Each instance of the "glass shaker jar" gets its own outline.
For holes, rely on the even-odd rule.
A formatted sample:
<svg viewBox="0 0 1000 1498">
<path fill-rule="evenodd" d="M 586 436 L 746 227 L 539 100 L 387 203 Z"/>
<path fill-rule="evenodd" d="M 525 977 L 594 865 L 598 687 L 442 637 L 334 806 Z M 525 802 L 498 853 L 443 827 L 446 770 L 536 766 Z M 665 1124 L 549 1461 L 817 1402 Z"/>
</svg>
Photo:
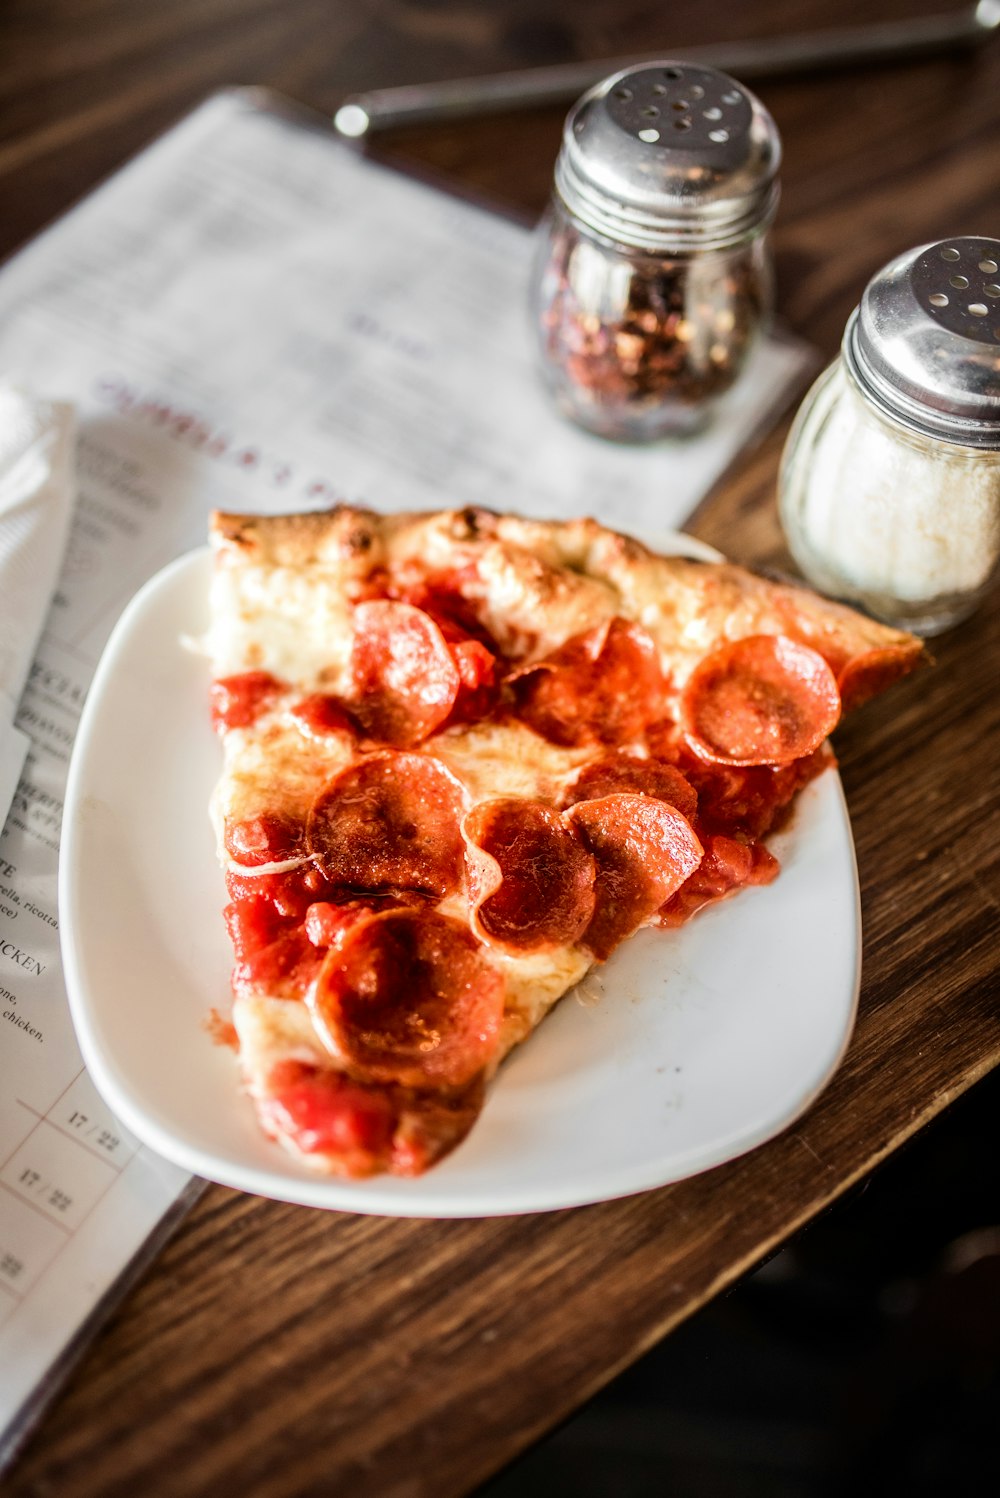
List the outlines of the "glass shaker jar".
<svg viewBox="0 0 1000 1498">
<path fill-rule="evenodd" d="M 772 310 L 773 282 L 766 233 L 777 207 L 780 139 L 770 115 L 750 92 L 718 70 L 667 61 L 617 73 L 583 95 L 568 116 L 556 169 L 552 205 L 542 225 L 534 276 L 533 311 L 546 381 L 560 409 L 578 424 L 605 437 L 636 441 L 689 432 L 703 426 L 717 400 L 734 384 Z"/>
<path fill-rule="evenodd" d="M 797 414 L 782 458 L 779 507 L 789 547 L 806 577 L 823 591 L 854 602 L 885 621 L 926 636 L 937 633 L 970 614 L 989 589 L 1000 568 L 1000 240 L 962 236 L 915 248 L 895 259 L 871 280 L 845 331 L 840 358 L 816 381 Z"/>
</svg>

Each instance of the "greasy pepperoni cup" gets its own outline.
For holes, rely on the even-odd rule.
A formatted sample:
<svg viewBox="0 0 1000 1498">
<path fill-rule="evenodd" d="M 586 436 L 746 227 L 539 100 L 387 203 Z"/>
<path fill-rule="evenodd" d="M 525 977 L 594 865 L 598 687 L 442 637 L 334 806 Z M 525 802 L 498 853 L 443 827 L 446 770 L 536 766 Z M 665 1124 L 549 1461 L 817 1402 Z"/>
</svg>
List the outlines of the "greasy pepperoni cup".
<svg viewBox="0 0 1000 1498">
<path fill-rule="evenodd" d="M 311 808 L 305 833 L 308 851 L 332 885 L 360 892 L 409 891 L 441 897 L 461 886 L 464 853 L 459 823 L 465 807 L 462 786 L 439 761 L 419 754 L 382 752 L 366 757 L 334 776 L 319 793 Z"/>
<path fill-rule="evenodd" d="M 415 747 L 442 725 L 452 711 L 461 685 L 460 672 L 438 624 L 421 609 L 403 602 L 379 600 L 360 603 L 353 612 L 354 636 L 350 667 L 352 690 L 351 710 L 369 735 L 399 748 Z"/>
<path fill-rule="evenodd" d="M 521 669 L 511 681 L 518 717 L 549 742 L 569 746 L 599 743 L 610 745 L 626 743 L 640 736 L 649 721 L 660 715 L 666 687 L 653 640 L 643 628 L 618 616 L 570 640 L 543 660 Z"/>
<path fill-rule="evenodd" d="M 706 656 L 690 677 L 681 696 L 680 721 L 693 748 L 707 760 L 738 766 L 785 764 L 812 753 L 835 727 L 840 715 L 841 703 L 836 680 L 826 661 L 814 650 L 784 636 L 756 635 L 723 645 Z"/>
<path fill-rule="evenodd" d="M 622 941 L 644 924 L 696 869 L 702 858 L 703 849 L 688 820 L 672 806 L 643 795 L 621 793 L 575 804 L 564 815 L 595 859 L 597 870 L 595 910 L 582 941 L 598 960 L 605 960 Z"/>
<path fill-rule="evenodd" d="M 616 793 L 642 794 L 668 802 L 688 818 L 694 817 L 699 801 L 696 790 L 678 768 L 658 758 L 643 758 L 620 751 L 585 766 L 579 773 L 568 789 L 563 803 L 568 806 L 583 800 L 598 799 Z"/>
<path fill-rule="evenodd" d="M 573 943 L 584 933 L 594 909 L 595 861 L 556 812 L 540 803 L 515 799 L 502 799 L 480 804 L 466 818 L 462 828 L 468 844 L 467 859 L 473 930 L 486 941 L 513 950 L 524 951 Z"/>
<path fill-rule="evenodd" d="M 886 690 L 898 679 L 913 667 L 915 656 L 913 642 L 870 649 L 854 656 L 841 669 L 838 676 L 838 685 L 844 712 L 852 711 Z"/>
<path fill-rule="evenodd" d="M 308 1000 L 318 1034 L 334 1055 L 356 1078 L 421 1089 L 456 1088 L 467 1085 L 495 1058 L 504 1008 L 504 980 L 464 924 L 433 911 L 398 910 L 375 914 L 353 926 L 328 955 Z"/>
</svg>

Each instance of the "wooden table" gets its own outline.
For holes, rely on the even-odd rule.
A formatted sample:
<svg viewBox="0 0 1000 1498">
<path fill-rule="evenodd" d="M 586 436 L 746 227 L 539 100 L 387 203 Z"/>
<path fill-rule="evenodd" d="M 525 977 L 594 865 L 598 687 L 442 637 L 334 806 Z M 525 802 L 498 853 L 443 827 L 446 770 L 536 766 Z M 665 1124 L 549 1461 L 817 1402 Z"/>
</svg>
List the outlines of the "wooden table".
<svg viewBox="0 0 1000 1498">
<path fill-rule="evenodd" d="M 859 1023 L 844 1065 L 817 1105 L 787 1133 L 741 1160 L 656 1193 L 558 1214 L 483 1221 L 391 1221 L 307 1211 L 212 1187 L 85 1357 L 8 1480 L 8 1493 L 72 1498 L 215 1494 L 435 1498 L 467 1493 L 858 1180 L 1000 1059 L 998 739 L 1000 732 L 1000 612 L 995 601 L 933 646 L 938 665 L 864 710 L 836 736 L 856 836 L 864 915 L 864 970 Z M 5 189 L 0 251 L 10 251 L 217 85 L 264 82 L 329 112 L 350 90 L 581 57 L 601 57 L 828 25 L 833 17 L 820 0 L 620 7 L 611 0 L 352 0 L 160 0 L 156 7 L 127 0 L 12 0 L 0 21 L 0 163 Z M 758 86 L 785 137 L 784 193 L 776 234 L 781 311 L 791 326 L 831 355 L 867 277 L 896 251 L 948 233 L 1000 233 L 1000 42 L 975 59 L 950 59 Z M 510 206 L 537 213 L 548 194 L 561 110 L 400 132 L 381 149 L 452 176 Z M 740 560 L 786 564 L 772 503 L 782 427 L 704 503 L 692 529 Z M 900 0 L 841 4 L 836 22 L 903 15 L 914 8 Z"/>
</svg>

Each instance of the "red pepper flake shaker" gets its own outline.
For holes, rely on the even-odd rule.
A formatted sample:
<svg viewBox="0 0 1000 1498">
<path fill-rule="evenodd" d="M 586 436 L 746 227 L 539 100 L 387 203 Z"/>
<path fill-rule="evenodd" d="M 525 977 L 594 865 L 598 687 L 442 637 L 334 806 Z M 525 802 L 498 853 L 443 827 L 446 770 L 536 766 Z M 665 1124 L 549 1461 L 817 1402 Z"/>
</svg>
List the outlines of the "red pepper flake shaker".
<svg viewBox="0 0 1000 1498">
<path fill-rule="evenodd" d="M 767 232 L 777 207 L 781 142 L 772 118 L 751 92 L 716 69 L 666 61 L 623 71 L 603 81 L 579 100 L 567 118 L 555 175 L 553 202 L 543 223 L 534 277 L 534 310 L 545 376 L 559 408 L 579 425 L 610 439 L 642 441 L 691 432 L 705 424 L 718 400 L 736 381 L 773 307 L 773 284 Z"/>
</svg>

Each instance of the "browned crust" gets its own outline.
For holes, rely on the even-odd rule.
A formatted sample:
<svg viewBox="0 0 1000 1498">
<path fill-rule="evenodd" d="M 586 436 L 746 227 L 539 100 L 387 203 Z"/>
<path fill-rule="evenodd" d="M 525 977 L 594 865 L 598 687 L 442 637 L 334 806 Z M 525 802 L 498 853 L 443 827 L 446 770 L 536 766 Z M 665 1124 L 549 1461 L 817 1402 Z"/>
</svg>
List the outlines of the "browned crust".
<svg viewBox="0 0 1000 1498">
<path fill-rule="evenodd" d="M 498 541 L 554 566 L 564 566 L 575 572 L 588 573 L 587 559 L 596 550 L 611 563 L 612 557 L 637 562 L 652 555 L 646 547 L 589 519 L 541 521 L 500 514 L 479 506 L 435 512 L 407 512 L 388 515 L 365 508 L 343 504 L 322 511 L 269 515 L 249 515 L 215 511 L 210 518 L 210 537 L 216 548 L 229 550 L 250 565 L 306 566 L 320 562 L 367 555 L 391 544 L 405 553 L 428 531 L 452 542 L 457 549 L 477 551 Z"/>
<path fill-rule="evenodd" d="M 879 654 L 879 691 L 927 659 L 920 640 L 794 584 L 771 581 L 730 563 L 708 563 L 675 556 L 661 557 L 642 544 L 591 519 L 540 521 L 474 507 L 434 512 L 385 514 L 340 504 L 331 510 L 283 515 L 252 516 L 215 512 L 210 523 L 213 543 L 228 565 L 329 569 L 355 577 L 388 562 L 489 563 L 517 576 L 532 607 L 563 612 L 568 624 L 597 600 L 596 584 L 612 590 L 624 600 L 655 601 L 664 633 L 693 642 L 679 646 L 677 669 L 685 675 L 685 655 L 702 653 L 697 637 L 723 640 L 749 633 L 790 633 L 828 658 L 838 674 L 854 661 Z"/>
<path fill-rule="evenodd" d="M 244 515 L 215 511 L 210 518 L 210 537 L 217 550 L 227 554 L 227 560 L 255 566 L 280 566 L 303 568 L 319 564 L 342 564 L 345 559 L 360 559 L 371 555 L 379 544 L 384 518 L 368 510 L 339 504 L 332 510 L 281 515 Z"/>
</svg>

